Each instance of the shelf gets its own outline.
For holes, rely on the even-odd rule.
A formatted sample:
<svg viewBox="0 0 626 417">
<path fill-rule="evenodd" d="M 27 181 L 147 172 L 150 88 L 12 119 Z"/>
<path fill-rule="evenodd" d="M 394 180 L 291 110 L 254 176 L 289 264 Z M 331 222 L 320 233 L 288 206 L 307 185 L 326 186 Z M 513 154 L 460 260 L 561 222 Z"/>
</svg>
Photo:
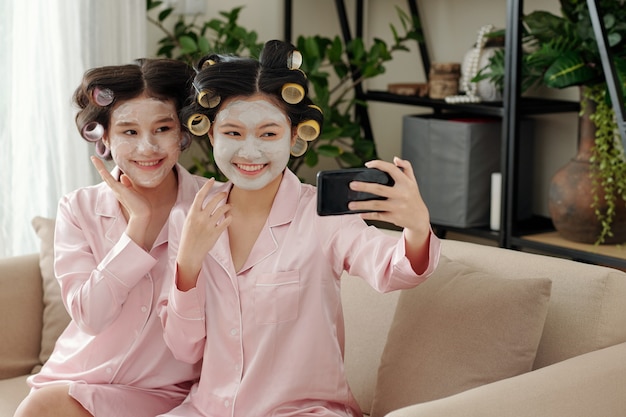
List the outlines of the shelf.
<svg viewBox="0 0 626 417">
<path fill-rule="evenodd" d="M 626 246 L 622 245 L 601 245 L 587 244 L 570 241 L 565 239 L 556 231 L 551 231 L 537 234 L 525 235 L 522 237 L 512 237 L 512 242 L 513 246 L 518 246 L 522 248 L 533 249 L 547 254 L 556 255 L 588 263 L 592 263 L 622 269 L 626 268 Z"/>
<path fill-rule="evenodd" d="M 364 93 L 363 99 L 371 101 L 375 101 L 398 104 L 404 104 L 431 108 L 437 111 L 446 110 L 471 113 L 475 114 L 504 117 L 504 107 L 501 101 L 496 102 L 468 103 L 451 104 L 442 99 L 431 99 L 427 97 L 400 95 L 378 90 L 370 90 Z M 552 113 L 579 112 L 580 106 L 578 102 L 563 100 L 546 99 L 529 97 L 523 97 L 520 101 L 520 105 L 519 110 L 521 115 L 534 115 Z"/>
<path fill-rule="evenodd" d="M 512 248 L 531 249 L 546 254 L 559 256 L 587 263 L 593 263 L 622 269 L 626 269 L 626 245 L 599 245 L 580 243 L 565 239 L 554 229 L 551 219 L 543 216 L 533 216 L 532 218 L 517 222 L 516 227 L 518 234 L 514 232 L 511 240 Z"/>
<path fill-rule="evenodd" d="M 453 112 L 481 116 L 499 117 L 502 121 L 501 152 L 502 194 L 500 230 L 495 232 L 487 227 L 464 228 L 433 224 L 433 229 L 440 236 L 445 236 L 447 232 L 481 238 L 505 248 L 536 251 L 548 255 L 553 255 L 589 263 L 594 263 L 626 270 L 626 245 L 586 245 L 565 240 L 556 232 L 549 218 L 537 216 L 527 219 L 519 219 L 516 214 L 518 191 L 520 184 L 520 155 L 526 142 L 520 136 L 521 118 L 527 116 L 579 112 L 580 106 L 578 101 L 560 100 L 521 96 L 522 21 L 524 0 L 506 0 L 507 12 L 505 42 L 505 74 L 503 82 L 503 100 L 496 102 L 450 104 L 442 99 L 394 94 L 387 91 L 377 90 L 364 91 L 360 84 L 354 88 L 355 97 L 361 102 L 376 102 L 407 105 L 432 109 L 434 113 Z M 344 40 L 347 44 L 353 39 L 344 0 L 334 0 Z M 366 138 L 374 140 L 366 106 L 355 106 Z M 355 22 L 357 38 L 362 36 L 364 0 L 355 0 Z M 430 60 L 426 41 L 417 41 L 425 74 L 429 73 Z M 291 28 L 292 0 L 285 0 L 285 39 L 291 39 Z M 418 0 L 407 0 L 411 14 L 419 18 Z M 626 136 L 626 126 L 622 127 Z"/>
</svg>

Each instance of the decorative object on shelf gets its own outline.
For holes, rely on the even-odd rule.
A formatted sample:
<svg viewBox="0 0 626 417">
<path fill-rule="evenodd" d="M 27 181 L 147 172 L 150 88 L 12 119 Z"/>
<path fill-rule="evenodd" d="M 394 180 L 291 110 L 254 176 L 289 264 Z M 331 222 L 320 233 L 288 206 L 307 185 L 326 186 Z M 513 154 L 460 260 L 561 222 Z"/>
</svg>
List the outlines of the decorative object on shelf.
<svg viewBox="0 0 626 417">
<path fill-rule="evenodd" d="M 474 47 L 465 54 L 461 67 L 461 74 L 459 91 L 465 95 L 451 95 L 445 98 L 446 102 L 451 103 L 477 103 L 483 101 L 494 101 L 501 100 L 501 94 L 493 83 L 486 79 L 478 82 L 473 82 L 480 69 L 484 67 L 489 63 L 489 59 L 494 55 L 495 51 L 502 48 L 501 46 L 486 46 L 490 38 L 486 35 L 494 31 L 494 26 L 490 24 L 481 27 L 478 31 L 477 39 Z"/>
<path fill-rule="evenodd" d="M 501 215 L 502 181 L 502 176 L 500 172 L 493 172 L 491 175 L 491 183 L 490 206 L 490 229 L 496 231 L 500 231 Z"/>
<path fill-rule="evenodd" d="M 353 96 L 354 87 L 385 72 L 385 63 L 393 59 L 394 52 L 409 50 L 408 44 L 422 39 L 420 22 L 417 17 L 410 17 L 400 9 L 396 8 L 403 32 L 392 25 L 393 41 L 389 45 L 380 39 L 375 39 L 370 48 L 366 47 L 362 38 L 357 38 L 345 45 L 338 35 L 332 39 L 320 36 L 299 36 L 294 43 L 299 53 L 292 56 L 288 64 L 291 69 L 305 71 L 309 81 L 309 93 L 325 116 L 319 139 L 305 147 L 301 142 L 296 154 L 303 151 L 302 157 L 290 159 L 289 167 L 296 175 L 302 165 L 313 167 L 317 165 L 320 157 L 333 158 L 339 167 L 362 166 L 365 161 L 377 158 L 374 140 L 365 136 L 355 107 L 361 105 Z M 157 0 L 147 0 L 147 20 L 162 30 L 165 35 L 159 42 L 160 48 L 156 55 L 182 60 L 192 64 L 211 51 L 257 57 L 263 43 L 258 41 L 257 33 L 240 26 L 237 22 L 242 7 L 237 7 L 228 12 L 219 12 L 220 18 L 214 18 L 204 22 L 198 22 L 198 16 L 180 15 L 170 31 L 166 25 L 166 20 L 173 11 L 171 7 L 162 8 L 155 19 L 150 12 L 165 3 Z M 214 162 L 209 140 L 195 140 L 202 152 L 201 157 L 194 158 L 196 165 L 189 170 L 201 175 L 224 179 Z M 289 100 L 297 100 L 298 94 L 292 96 L 287 94 Z M 287 93 L 298 92 L 290 89 Z"/>
<path fill-rule="evenodd" d="M 399 95 L 425 97 L 428 96 L 428 83 L 392 83 L 388 85 L 387 89 L 390 93 Z"/>
<path fill-rule="evenodd" d="M 458 93 L 461 63 L 439 63 L 433 62 L 431 66 L 428 78 L 428 94 L 431 99 L 443 99 L 447 96 L 454 95 Z"/>
<path fill-rule="evenodd" d="M 595 124 L 595 137 L 589 158 L 591 165 L 591 188 L 585 191 L 590 193 L 592 208 L 601 227 L 594 241 L 597 245 L 609 242 L 626 242 L 626 236 L 615 236 L 619 227 L 614 227 L 617 210 L 626 204 L 626 164 L 624 160 L 624 153 L 607 90 L 600 54 L 591 23 L 586 0 L 560 0 L 562 17 L 545 11 L 535 11 L 522 17 L 525 30 L 521 68 L 521 92 L 526 91 L 537 84 L 559 89 L 575 86 L 583 86 L 581 97 L 581 117 L 588 117 Z M 618 80 L 626 81 L 626 6 L 623 0 L 600 0 L 600 9 L 615 64 Z M 504 80 L 504 51 L 496 51 L 485 68 L 480 71 L 474 81 L 489 79 L 501 88 Z M 585 104 L 588 97 L 596 106 Z M 555 226 L 559 232 L 560 222 L 556 221 Z M 575 158 L 585 157 L 586 153 Z"/>
<path fill-rule="evenodd" d="M 587 95 L 583 94 L 583 106 L 585 110 L 579 119 L 579 133 L 578 152 L 575 157 L 556 172 L 550 184 L 550 190 L 548 205 L 554 226 L 561 236 L 569 240 L 584 243 L 595 243 L 602 230 L 602 225 L 596 214 L 596 206 L 602 213 L 607 211 L 606 202 L 600 197 L 600 201 L 594 202 L 592 173 L 595 168 L 590 161 L 594 152 L 596 132 L 596 127 L 590 116 L 596 113 L 596 103 Z M 603 243 L 609 244 L 626 242 L 626 205 L 623 200 L 619 200 L 612 209 L 615 213 L 612 223 L 611 236 L 607 236 Z"/>
<path fill-rule="evenodd" d="M 490 182 L 492 173 L 501 170 L 501 139 L 502 123 L 500 118 L 454 113 L 423 115 L 407 115 L 403 117 L 402 142 L 402 158 L 411 161 L 416 178 L 420 186 L 420 192 L 430 211 L 431 222 L 436 225 L 463 228 L 478 227 L 487 228 L 490 224 L 491 187 Z M 521 130 L 527 145 L 519 154 L 521 178 L 526 180 L 531 177 L 533 147 L 532 142 L 534 125 L 532 119 L 526 119 L 521 122 Z M 529 218 L 532 212 L 531 207 L 532 181 L 525 181 L 526 185 L 518 187 L 521 191 L 515 214 L 521 219 Z"/>
<path fill-rule="evenodd" d="M 578 242 L 590 244 L 595 243 L 602 232 L 603 225 L 596 212 L 603 213 L 612 212 L 611 233 L 605 236 L 602 243 L 609 244 L 616 244 L 626 242 L 626 204 L 616 204 L 609 210 L 608 203 L 602 194 L 596 197 L 594 179 L 597 175 L 597 168 L 592 162 L 595 151 L 596 126 L 592 119 L 593 115 L 598 115 L 597 106 L 602 104 L 595 102 L 589 87 L 581 87 L 582 103 L 583 110 L 579 120 L 579 141 L 577 155 L 557 171 L 551 180 L 549 192 L 549 211 L 555 228 L 563 238 Z"/>
</svg>

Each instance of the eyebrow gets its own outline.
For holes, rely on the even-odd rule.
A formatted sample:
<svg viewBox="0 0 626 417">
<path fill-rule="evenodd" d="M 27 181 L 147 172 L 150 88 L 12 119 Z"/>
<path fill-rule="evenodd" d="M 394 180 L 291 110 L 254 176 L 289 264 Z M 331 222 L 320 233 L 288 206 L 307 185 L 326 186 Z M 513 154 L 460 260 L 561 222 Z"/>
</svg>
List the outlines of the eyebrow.
<svg viewBox="0 0 626 417">
<path fill-rule="evenodd" d="M 221 126 L 224 128 L 238 128 L 242 127 L 243 123 L 230 122 L 226 122 Z M 276 127 L 280 127 L 280 123 L 272 121 L 269 121 L 259 126 L 259 128 L 264 128 L 278 126 Z"/>
<path fill-rule="evenodd" d="M 138 122 L 136 121 L 125 121 L 121 120 L 114 124 L 117 126 L 123 126 L 121 127 L 128 126 L 133 126 L 138 124 Z M 155 124 L 171 122 L 171 121 L 175 121 L 175 118 L 168 116 L 164 117 L 154 121 Z"/>
<path fill-rule="evenodd" d="M 280 123 L 271 121 L 259 126 L 262 128 L 271 127 L 278 126 L 276 127 L 281 127 Z"/>
<path fill-rule="evenodd" d="M 169 116 L 165 116 L 153 122 L 156 123 L 165 123 L 173 121 L 176 121 L 176 118 Z"/>
</svg>

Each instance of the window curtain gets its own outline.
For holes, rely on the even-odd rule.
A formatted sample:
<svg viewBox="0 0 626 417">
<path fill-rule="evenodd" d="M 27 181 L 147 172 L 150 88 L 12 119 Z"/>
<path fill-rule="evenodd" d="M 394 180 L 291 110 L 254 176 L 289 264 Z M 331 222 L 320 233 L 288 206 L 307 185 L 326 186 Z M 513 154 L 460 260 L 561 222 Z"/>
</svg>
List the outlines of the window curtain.
<svg viewBox="0 0 626 417">
<path fill-rule="evenodd" d="M 146 56 L 146 19 L 145 0 L 11 0 L 0 2 L 0 193 L 0 257 L 14 256 L 38 251 L 38 240 L 30 224 L 34 216 L 55 217 L 58 200 L 65 194 L 79 187 L 96 183 L 100 181 L 88 158 L 94 151 L 93 146 L 80 137 L 74 123 L 75 109 L 71 102 L 71 97 L 85 70 L 96 66 L 121 64 Z"/>
</svg>

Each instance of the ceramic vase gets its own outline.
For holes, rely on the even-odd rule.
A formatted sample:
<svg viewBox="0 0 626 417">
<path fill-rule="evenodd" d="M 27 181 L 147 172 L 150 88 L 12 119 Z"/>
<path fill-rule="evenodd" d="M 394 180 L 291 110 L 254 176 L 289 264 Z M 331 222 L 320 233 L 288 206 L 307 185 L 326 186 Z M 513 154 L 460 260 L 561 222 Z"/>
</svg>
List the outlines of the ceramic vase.
<svg viewBox="0 0 626 417">
<path fill-rule="evenodd" d="M 595 141 L 595 126 L 588 116 L 595 112 L 595 103 L 590 99 L 585 102 L 586 109 L 579 119 L 579 135 L 578 150 L 576 156 L 556 172 L 551 181 L 549 193 L 549 211 L 555 228 L 563 238 L 576 242 L 592 244 L 596 242 L 601 232 L 601 225 L 592 206 L 593 196 L 590 159 Z M 605 244 L 626 243 L 626 207 L 620 198 L 617 203 L 616 212 L 612 227 L 613 237 L 606 237 Z M 604 200 L 601 193 L 600 198 L 601 204 Z M 601 206 L 601 211 L 606 208 Z"/>
</svg>

